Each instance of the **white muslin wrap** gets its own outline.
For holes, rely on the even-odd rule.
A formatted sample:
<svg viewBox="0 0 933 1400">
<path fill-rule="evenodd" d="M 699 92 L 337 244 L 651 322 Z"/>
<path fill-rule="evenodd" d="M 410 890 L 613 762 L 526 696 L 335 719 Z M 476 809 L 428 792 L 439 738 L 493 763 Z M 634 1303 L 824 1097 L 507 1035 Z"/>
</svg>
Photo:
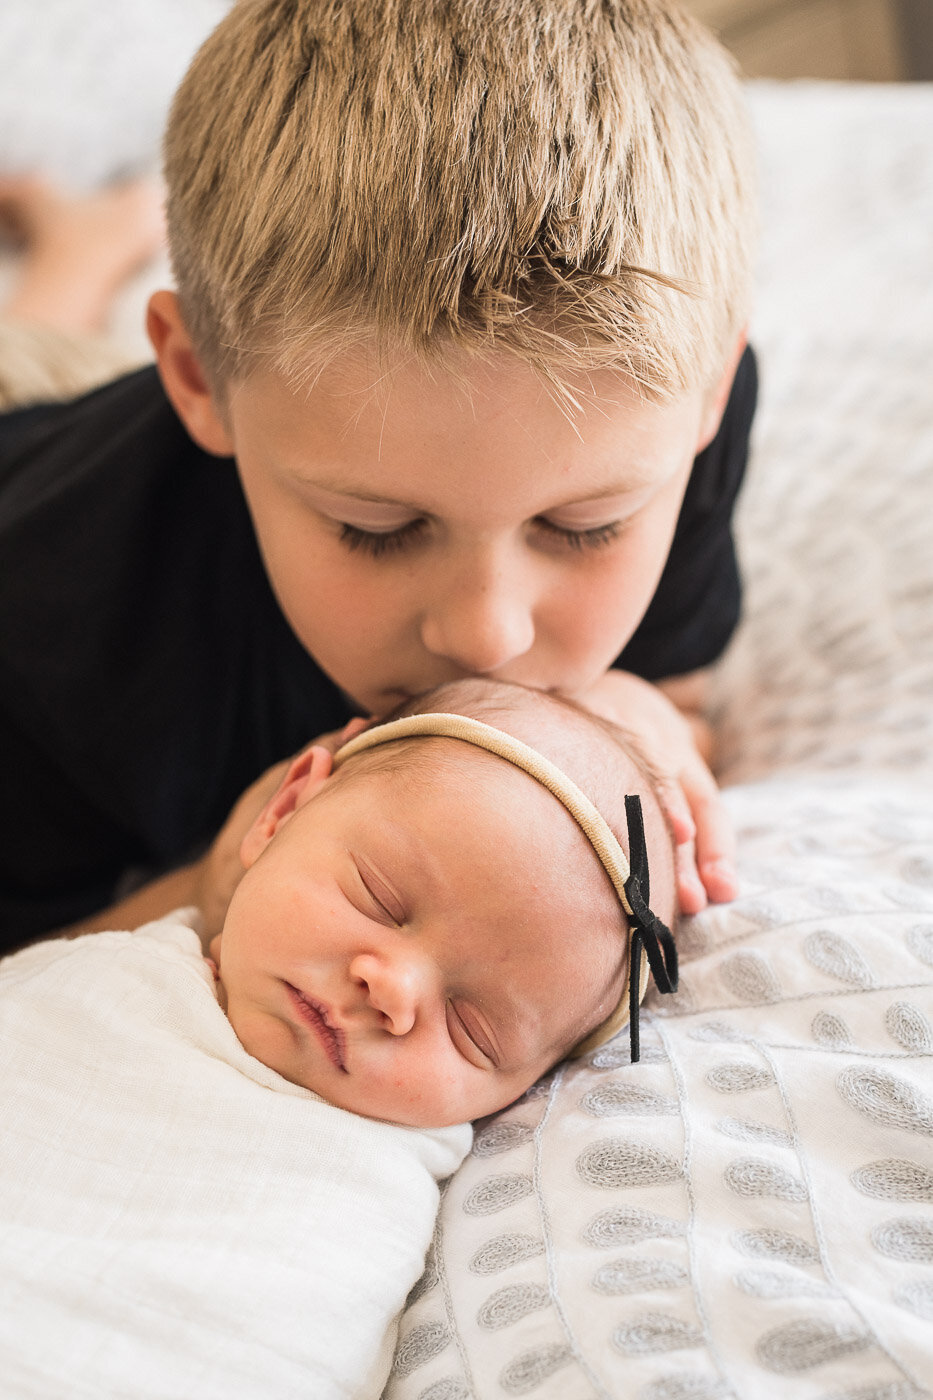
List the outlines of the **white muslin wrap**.
<svg viewBox="0 0 933 1400">
<path fill-rule="evenodd" d="M 218 1004 L 188 911 L 135 932 L 102 933 L 28 948 L 0 963 L 0 1348 L 3 1394 L 10 1400 L 101 1400 L 194 1397 L 203 1400 L 333 1400 L 379 1396 L 391 1361 L 398 1312 L 422 1269 L 438 1204 L 438 1181 L 454 1172 L 471 1144 L 467 1125 L 428 1132 L 374 1122 L 343 1111 L 285 1080 L 246 1053 Z"/>
</svg>

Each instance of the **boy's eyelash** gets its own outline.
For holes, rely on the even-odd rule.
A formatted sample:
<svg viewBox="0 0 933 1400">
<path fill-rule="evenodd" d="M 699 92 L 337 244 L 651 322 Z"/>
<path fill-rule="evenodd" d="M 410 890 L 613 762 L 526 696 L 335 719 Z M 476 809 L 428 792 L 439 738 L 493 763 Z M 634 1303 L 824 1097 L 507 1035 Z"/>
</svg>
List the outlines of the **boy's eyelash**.
<svg viewBox="0 0 933 1400">
<path fill-rule="evenodd" d="M 419 517 L 394 530 L 385 532 L 368 531 L 347 523 L 340 524 L 340 540 L 351 551 L 362 551 L 377 558 L 400 552 L 415 542 L 427 526 L 427 520 Z M 590 529 L 576 530 L 559 526 L 542 517 L 535 520 L 537 527 L 556 537 L 571 549 L 577 551 L 604 546 L 618 537 L 622 522 L 616 521 Z"/>
<path fill-rule="evenodd" d="M 426 527 L 427 521 L 419 517 L 394 530 L 386 532 L 368 531 L 347 523 L 340 523 L 340 540 L 352 551 L 360 550 L 376 558 L 399 552 L 408 546 Z"/>
<path fill-rule="evenodd" d="M 545 518 L 540 518 L 535 521 L 539 527 L 559 537 L 561 541 L 578 552 L 588 548 L 598 548 L 609 543 L 618 537 L 621 529 L 621 521 L 615 521 L 588 529 L 576 530 L 556 525 Z"/>
</svg>

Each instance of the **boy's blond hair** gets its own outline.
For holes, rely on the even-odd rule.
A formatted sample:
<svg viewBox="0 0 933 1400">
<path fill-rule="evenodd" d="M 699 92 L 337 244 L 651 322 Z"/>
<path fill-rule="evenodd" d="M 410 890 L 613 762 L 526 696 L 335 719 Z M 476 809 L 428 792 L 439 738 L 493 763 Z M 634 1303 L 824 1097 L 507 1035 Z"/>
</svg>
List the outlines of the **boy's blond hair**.
<svg viewBox="0 0 933 1400">
<path fill-rule="evenodd" d="M 753 234 L 752 157 L 741 89 L 731 61 L 710 34 L 672 0 L 240 0 L 198 53 L 175 99 L 165 144 L 170 241 L 183 314 L 208 371 L 220 383 L 261 361 L 299 378 L 341 351 L 376 344 L 385 352 L 431 359 L 454 346 L 473 354 L 506 348 L 562 391 L 588 371 L 607 366 L 625 373 L 653 400 L 716 383 L 747 313 Z"/>
</svg>

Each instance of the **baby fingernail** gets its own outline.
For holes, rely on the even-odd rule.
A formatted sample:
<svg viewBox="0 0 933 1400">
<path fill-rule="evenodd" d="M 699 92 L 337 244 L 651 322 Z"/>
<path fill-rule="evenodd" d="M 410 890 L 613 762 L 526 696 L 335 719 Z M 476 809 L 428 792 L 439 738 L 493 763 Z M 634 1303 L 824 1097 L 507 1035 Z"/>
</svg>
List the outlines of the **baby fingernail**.
<svg viewBox="0 0 933 1400">
<path fill-rule="evenodd" d="M 722 858 L 704 864 L 703 871 L 707 884 L 714 882 L 718 885 L 726 885 L 733 889 L 737 887 L 737 873 L 734 863 L 730 860 Z"/>
</svg>

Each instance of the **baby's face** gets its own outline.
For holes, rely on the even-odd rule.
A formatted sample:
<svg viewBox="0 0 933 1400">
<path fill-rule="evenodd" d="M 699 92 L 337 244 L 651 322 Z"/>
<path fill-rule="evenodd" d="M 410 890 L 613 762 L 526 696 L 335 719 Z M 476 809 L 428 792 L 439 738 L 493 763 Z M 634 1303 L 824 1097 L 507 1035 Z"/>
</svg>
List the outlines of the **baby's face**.
<svg viewBox="0 0 933 1400">
<path fill-rule="evenodd" d="M 434 765 L 345 775 L 306 795 L 281 821 L 244 876 L 232 900 L 218 950 L 222 999 L 234 1030 L 247 1051 L 288 1079 L 358 1114 L 414 1126 L 438 1126 L 482 1117 L 513 1101 L 615 1007 L 624 985 L 627 943 L 623 916 L 593 852 L 560 803 L 526 775 L 483 752 L 469 750 L 444 771 Z"/>
</svg>

